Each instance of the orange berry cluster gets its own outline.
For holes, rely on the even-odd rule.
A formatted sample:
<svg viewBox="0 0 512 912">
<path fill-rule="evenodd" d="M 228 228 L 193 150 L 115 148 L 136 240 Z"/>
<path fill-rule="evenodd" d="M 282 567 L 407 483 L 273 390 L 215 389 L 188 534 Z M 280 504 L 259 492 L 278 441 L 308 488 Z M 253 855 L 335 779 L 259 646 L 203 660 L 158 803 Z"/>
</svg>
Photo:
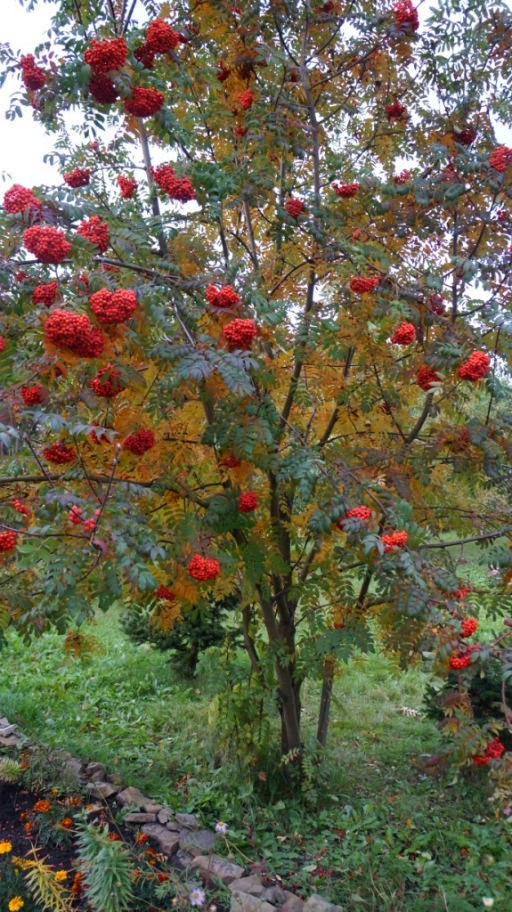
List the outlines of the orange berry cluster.
<svg viewBox="0 0 512 912">
<path fill-rule="evenodd" d="M 64 173 L 64 180 L 67 185 L 73 188 L 79 188 L 88 185 L 90 182 L 90 169 L 86 168 L 84 169 L 76 168 L 72 171 Z"/>
<path fill-rule="evenodd" d="M 88 316 L 59 309 L 55 309 L 48 318 L 45 325 L 45 334 L 47 339 L 59 348 L 67 349 L 73 353 L 83 357 L 96 357 L 103 351 L 105 340 L 102 331 L 92 326 Z"/>
<path fill-rule="evenodd" d="M 84 238 L 97 247 L 100 253 L 104 253 L 108 248 L 110 242 L 109 235 L 108 225 L 101 220 L 98 216 L 94 216 L 88 219 L 83 220 L 77 228 L 77 233 Z"/>
<path fill-rule="evenodd" d="M 71 253 L 72 246 L 66 239 L 63 231 L 51 226 L 33 226 L 26 229 L 23 234 L 24 243 L 28 251 L 34 254 L 39 261 L 49 264 L 60 264 Z"/>
<path fill-rule="evenodd" d="M 9 214 L 18 214 L 26 211 L 37 210 L 41 208 L 41 201 L 35 197 L 32 191 L 19 184 L 15 184 L 4 194 L 3 203 L 5 211 Z"/>
<path fill-rule="evenodd" d="M 126 437 L 122 445 L 124 449 L 137 456 L 141 456 L 151 449 L 155 444 L 155 437 L 154 432 L 150 429 L 142 429 L 135 432 Z"/>
<path fill-rule="evenodd" d="M 43 455 L 46 460 L 57 465 L 61 465 L 69 463 L 75 460 L 76 456 L 76 452 L 72 446 L 67 446 L 64 442 L 60 441 L 48 447 L 43 448 Z"/>
<path fill-rule="evenodd" d="M 54 303 L 59 287 L 58 282 L 50 282 L 48 283 L 40 284 L 33 289 L 32 296 L 32 300 L 34 304 L 43 304 L 47 307 L 49 307 Z"/>
<path fill-rule="evenodd" d="M 189 563 L 188 568 L 189 575 L 194 579 L 201 581 L 205 581 L 213 579 L 220 573 L 220 564 L 215 558 L 206 558 L 199 554 L 194 554 Z"/>
<path fill-rule="evenodd" d="M 137 299 L 136 294 L 133 290 L 125 289 L 119 289 L 113 292 L 105 287 L 91 295 L 90 300 L 91 309 L 98 321 L 103 324 L 112 324 L 121 323 L 131 318 L 137 307 Z"/>
</svg>

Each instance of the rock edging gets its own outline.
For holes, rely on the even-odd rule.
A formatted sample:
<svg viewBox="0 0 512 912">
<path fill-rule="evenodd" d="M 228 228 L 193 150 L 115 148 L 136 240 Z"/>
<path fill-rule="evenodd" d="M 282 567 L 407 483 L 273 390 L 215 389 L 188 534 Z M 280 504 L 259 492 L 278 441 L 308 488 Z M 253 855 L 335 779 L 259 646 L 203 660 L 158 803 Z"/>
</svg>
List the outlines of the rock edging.
<svg viewBox="0 0 512 912">
<path fill-rule="evenodd" d="M 138 788 L 122 783 L 117 774 L 109 775 L 104 765 L 94 761 L 86 763 L 65 751 L 48 749 L 48 760 L 52 767 L 59 770 L 65 783 L 85 791 L 91 799 L 101 802 L 111 799 L 121 808 L 126 809 L 124 824 L 145 834 L 158 852 L 166 856 L 171 864 L 191 875 L 196 874 L 204 883 L 214 879 L 222 881 L 231 892 L 230 912 L 343 912 L 342 907 L 331 903 L 319 894 L 313 894 L 306 900 L 278 886 L 267 886 L 259 875 L 246 873 L 245 868 L 214 852 L 216 834 L 211 830 L 202 828 L 196 815 L 178 812 L 145 796 Z M 38 747 L 5 718 L 0 718 L 0 755 Z M 103 809 L 103 803 L 90 805 L 91 816 Z"/>
</svg>

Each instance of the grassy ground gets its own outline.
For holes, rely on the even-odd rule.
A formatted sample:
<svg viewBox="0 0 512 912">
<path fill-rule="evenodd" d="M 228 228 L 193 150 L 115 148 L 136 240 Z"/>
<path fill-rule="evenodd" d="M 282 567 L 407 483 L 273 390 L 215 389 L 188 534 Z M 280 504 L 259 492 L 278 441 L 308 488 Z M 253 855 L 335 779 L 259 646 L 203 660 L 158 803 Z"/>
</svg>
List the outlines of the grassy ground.
<svg viewBox="0 0 512 912">
<path fill-rule="evenodd" d="M 404 707 L 421 712 L 424 677 L 418 669 L 403 673 L 382 655 L 356 656 L 341 671 L 335 685 L 329 743 L 321 763 L 312 754 L 308 767 L 309 780 L 303 795 L 281 793 L 275 771 L 261 762 L 249 770 L 236 763 L 225 737 L 220 703 L 213 695 L 215 681 L 214 652 L 203 665 L 203 674 L 187 684 L 175 677 L 167 655 L 129 642 L 118 629 L 115 615 L 102 617 L 90 631 L 98 649 L 77 659 L 63 649 L 64 637 L 50 633 L 28 645 L 11 632 L 2 653 L 3 675 L 0 690 L 0 714 L 6 715 L 32 737 L 102 762 L 155 798 L 200 814 L 208 827 L 220 819 L 228 821 L 229 850 L 257 861 L 265 859 L 267 871 L 282 877 L 284 884 L 306 894 L 317 891 L 348 909 L 387 912 L 462 912 L 483 909 L 492 899 L 497 912 L 509 912 L 512 881 L 510 862 L 511 825 L 495 817 L 488 799 L 485 771 L 476 768 L 464 777 L 427 775 L 424 759 L 440 747 L 440 736 L 431 720 L 403 713 Z M 306 733 L 312 734 L 319 692 L 316 682 L 308 682 L 305 697 Z M 248 734 L 242 730 L 235 733 L 240 741 Z"/>
</svg>

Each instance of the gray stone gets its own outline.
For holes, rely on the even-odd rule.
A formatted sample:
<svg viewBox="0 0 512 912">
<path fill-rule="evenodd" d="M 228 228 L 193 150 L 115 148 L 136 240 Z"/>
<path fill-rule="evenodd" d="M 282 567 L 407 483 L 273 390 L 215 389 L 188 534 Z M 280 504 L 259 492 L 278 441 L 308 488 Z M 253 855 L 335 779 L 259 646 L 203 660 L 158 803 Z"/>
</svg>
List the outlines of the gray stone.
<svg viewBox="0 0 512 912">
<path fill-rule="evenodd" d="M 175 816 L 178 823 L 183 827 L 190 829 L 197 829 L 199 826 L 199 822 L 196 816 L 186 813 L 177 813 Z"/>
<path fill-rule="evenodd" d="M 276 885 L 274 885 L 269 887 L 265 888 L 261 894 L 261 898 L 269 902 L 274 905 L 281 905 L 285 902 L 286 898 L 286 891 Z M 245 892 L 251 892 L 250 890 Z"/>
<path fill-rule="evenodd" d="M 63 777 L 69 785 L 69 783 L 76 785 L 80 785 L 82 782 L 82 776 L 83 766 L 82 761 L 75 757 L 71 757 L 64 761 L 62 769 Z"/>
<path fill-rule="evenodd" d="M 156 815 L 163 809 L 161 804 L 150 801 L 143 805 L 143 811 L 148 813 L 152 813 Z"/>
<path fill-rule="evenodd" d="M 287 894 L 287 898 L 281 907 L 279 905 L 279 912 L 303 912 L 304 902 L 301 898 L 287 891 L 285 891 Z"/>
<path fill-rule="evenodd" d="M 303 908 L 303 912 L 343 912 L 342 907 L 331 903 L 329 901 L 317 894 L 312 894 L 304 904 Z"/>
<path fill-rule="evenodd" d="M 264 887 L 260 877 L 256 875 L 251 875 L 249 876 L 240 878 L 235 880 L 230 883 L 229 888 L 232 892 L 237 891 L 257 895 L 264 894 Z M 267 896 L 263 895 L 264 900 L 269 898 Z"/>
<path fill-rule="evenodd" d="M 173 856 L 179 848 L 179 838 L 178 834 L 172 833 L 165 827 L 157 823 L 150 823 L 142 826 L 142 832 L 150 837 L 156 843 L 158 850 L 169 856 Z"/>
<path fill-rule="evenodd" d="M 276 885 L 265 888 L 261 894 L 261 898 L 269 902 L 278 908 L 280 912 L 284 909 L 288 912 L 301 912 L 304 901 L 290 891 L 285 890 L 279 886 Z"/>
<path fill-rule="evenodd" d="M 145 812 L 132 812 L 127 814 L 124 818 L 124 822 L 128 824 L 137 824 L 152 823 L 156 823 L 156 814 L 149 813 Z"/>
<path fill-rule="evenodd" d="M 180 847 L 194 856 L 207 855 L 211 850 L 215 842 L 215 834 L 209 830 L 181 830 L 179 835 L 180 839 Z"/>
<path fill-rule="evenodd" d="M 175 820 L 171 819 L 166 824 L 167 829 L 174 832 L 181 832 L 181 828 L 180 826 Z"/>
<path fill-rule="evenodd" d="M 86 767 L 84 773 L 86 777 L 90 781 L 104 781 L 106 774 L 106 769 L 104 765 L 100 763 L 96 762 L 89 762 Z"/>
<path fill-rule="evenodd" d="M 171 817 L 171 813 L 167 808 L 162 808 L 162 810 L 157 813 L 157 818 L 159 823 L 163 825 L 167 824 Z"/>
<path fill-rule="evenodd" d="M 123 806 L 132 806 L 142 808 L 145 804 L 149 803 L 149 799 L 137 788 L 130 786 L 118 792 L 116 800 Z"/>
<path fill-rule="evenodd" d="M 274 906 L 257 896 L 251 894 L 238 891 L 234 891 L 231 898 L 230 912 L 275 912 Z"/>
<path fill-rule="evenodd" d="M 15 732 L 18 727 L 14 724 L 9 724 L 6 719 L 0 719 L 0 736 L 5 737 Z"/>
<path fill-rule="evenodd" d="M 86 787 L 87 792 L 94 798 L 102 798 L 106 799 L 118 793 L 118 787 L 114 786 L 110 783 L 106 782 L 92 782 L 87 784 Z"/>
<path fill-rule="evenodd" d="M 173 858 L 173 863 L 185 870 L 189 868 L 194 859 L 194 856 L 180 848 L 178 850 Z"/>
<path fill-rule="evenodd" d="M 14 735 L 4 736 L 0 736 L 0 747 L 13 747 L 17 746 L 18 742 L 18 738 Z"/>
<path fill-rule="evenodd" d="M 227 884 L 238 878 L 241 878 L 244 873 L 244 869 L 239 865 L 235 864 L 220 856 L 213 854 L 206 856 L 197 856 L 191 864 L 191 867 L 198 869 L 201 871 L 205 879 L 219 878 Z"/>
</svg>

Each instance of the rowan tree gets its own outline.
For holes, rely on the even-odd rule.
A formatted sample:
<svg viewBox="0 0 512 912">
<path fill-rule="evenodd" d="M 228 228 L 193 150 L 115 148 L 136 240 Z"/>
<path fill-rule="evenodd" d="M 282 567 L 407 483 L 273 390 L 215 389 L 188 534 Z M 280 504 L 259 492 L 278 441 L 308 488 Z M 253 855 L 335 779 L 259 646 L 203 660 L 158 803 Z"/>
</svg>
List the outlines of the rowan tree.
<svg viewBox="0 0 512 912">
<path fill-rule="evenodd" d="M 384 644 L 409 659 L 428 643 L 438 672 L 458 671 L 459 698 L 448 722 L 459 739 L 461 757 L 494 766 L 505 781 L 511 758 L 496 747 L 496 727 L 477 728 L 467 698 L 469 680 L 493 657 L 512 667 L 505 634 L 489 645 L 467 645 L 477 629 L 465 605 L 469 590 L 460 568 L 460 542 L 489 547 L 505 572 L 494 602 L 510 606 L 510 417 L 499 403 L 509 390 L 512 150 L 495 137 L 510 105 L 512 17 L 506 3 L 440 0 L 424 13 L 409 1 L 365 2 L 179 0 L 173 3 L 60 0 L 49 42 L 19 53 L 3 48 L 4 70 L 20 77 L 10 116 L 24 106 L 54 134 L 62 182 L 52 187 L 9 187 L 4 195 L 1 250 L 2 516 L 2 624 L 37 630 L 76 623 L 118 599 L 149 604 L 155 623 L 166 630 L 204 600 L 234 598 L 254 681 L 274 688 L 281 721 L 281 752 L 291 762 L 302 757 L 301 690 L 306 675 L 324 676 L 317 741 L 325 743 L 330 690 L 336 662 L 367 642 L 376 623 Z M 68 112 L 79 110 L 81 121 L 67 132 Z"/>
</svg>

